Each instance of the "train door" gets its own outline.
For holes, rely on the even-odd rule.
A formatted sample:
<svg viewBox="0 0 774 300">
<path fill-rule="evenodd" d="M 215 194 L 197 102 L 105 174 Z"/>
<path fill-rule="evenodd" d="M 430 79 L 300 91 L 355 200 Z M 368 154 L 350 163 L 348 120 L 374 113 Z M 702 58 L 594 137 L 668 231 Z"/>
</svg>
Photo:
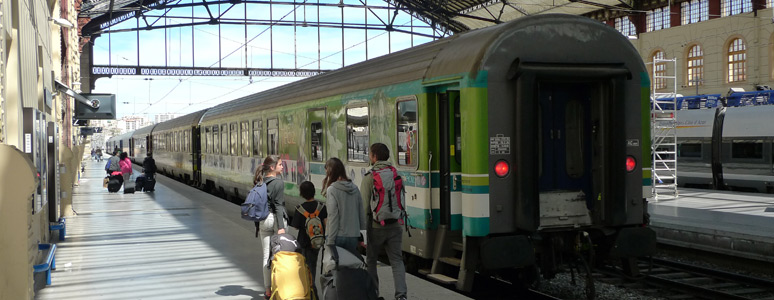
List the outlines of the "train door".
<svg viewBox="0 0 774 300">
<path fill-rule="evenodd" d="M 327 128 L 326 119 L 326 108 L 314 108 L 307 111 L 307 118 L 306 131 L 309 136 L 308 140 L 309 142 L 305 152 L 308 153 L 307 160 L 309 164 L 305 175 L 317 186 L 322 186 L 322 181 L 325 175 L 324 165 L 326 161 L 326 153 L 327 146 L 326 141 L 325 128 Z"/>
<path fill-rule="evenodd" d="M 439 115 L 438 120 L 439 165 L 440 187 L 440 203 L 439 207 L 440 211 L 439 221 L 441 225 L 446 225 L 449 230 L 460 230 L 462 221 L 461 210 L 461 192 L 462 188 L 461 181 L 461 122 L 459 106 L 460 106 L 460 92 L 451 90 L 444 93 L 438 94 L 438 111 Z"/>
<path fill-rule="evenodd" d="M 148 153 L 152 153 L 152 139 L 150 134 L 149 134 L 145 136 L 145 141 L 146 157 Z"/>
<path fill-rule="evenodd" d="M 541 151 L 540 178 L 540 191 L 565 190 L 581 190 L 590 196 L 591 180 L 591 175 L 589 171 L 591 142 L 590 127 L 590 108 L 591 86 L 580 84 L 569 85 L 565 84 L 542 84 L 539 93 L 540 104 L 539 109 Z"/>
<path fill-rule="evenodd" d="M 592 197 L 591 150 L 591 98 L 593 85 L 581 83 L 574 84 L 551 82 L 539 83 L 538 94 L 539 105 L 538 112 L 540 158 L 539 163 L 539 177 L 541 226 L 546 227 L 567 225 L 565 221 L 556 221 L 553 211 L 559 211 L 564 214 L 573 214 L 577 212 L 582 219 L 581 223 L 590 222 L 587 217 L 586 199 Z"/>
<path fill-rule="evenodd" d="M 195 126 L 191 131 L 191 138 L 187 139 L 188 145 L 190 152 L 192 156 L 193 168 L 193 184 L 198 185 L 202 183 L 201 173 L 202 165 L 202 146 L 200 142 L 201 138 L 200 133 L 200 126 Z"/>
</svg>

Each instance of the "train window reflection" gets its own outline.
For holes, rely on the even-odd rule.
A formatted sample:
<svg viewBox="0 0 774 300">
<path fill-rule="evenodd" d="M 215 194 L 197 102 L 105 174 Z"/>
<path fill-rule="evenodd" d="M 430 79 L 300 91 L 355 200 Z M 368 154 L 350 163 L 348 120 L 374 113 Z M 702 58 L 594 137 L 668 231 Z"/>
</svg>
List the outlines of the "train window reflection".
<svg viewBox="0 0 774 300">
<path fill-rule="evenodd" d="M 702 145 L 699 143 L 685 143 L 678 145 L 678 157 L 691 158 L 701 158 L 701 151 Z"/>
<path fill-rule="evenodd" d="M 409 100 L 407 101 L 399 101 L 397 104 L 397 121 L 398 155 L 397 160 L 399 165 L 416 165 L 418 147 L 417 108 L 417 100 Z"/>
<path fill-rule="evenodd" d="M 368 162 L 369 132 L 369 121 L 368 108 L 366 105 L 361 107 L 354 107 L 346 109 L 347 150 L 347 155 L 348 161 L 357 162 Z"/>
<path fill-rule="evenodd" d="M 250 151 L 250 133 L 249 122 L 245 121 L 241 122 L 241 126 L 240 130 L 241 136 L 241 143 L 242 149 L 241 154 L 244 156 L 249 156 L 251 152 Z"/>
<path fill-rule="evenodd" d="M 567 175 L 571 178 L 581 178 L 584 173 L 584 163 L 583 158 L 584 142 L 584 132 L 583 128 L 584 122 L 584 110 L 579 100 L 574 99 L 567 102 L 565 109 L 565 141 L 566 163 L 566 169 Z"/>
<path fill-rule="evenodd" d="M 239 131 L 236 123 L 231 123 L 230 126 L 230 155 L 235 156 L 239 155 L 238 150 L 239 152 Z"/>
<path fill-rule="evenodd" d="M 758 142 L 741 142 L 733 141 L 731 150 L 732 158 L 747 159 L 763 159 L 763 150 L 762 148 L 763 144 Z"/>
<path fill-rule="evenodd" d="M 228 131 L 228 127 L 226 124 L 222 124 L 224 125 L 221 125 L 221 152 L 219 152 L 223 155 L 228 155 L 229 153 Z"/>
<path fill-rule="evenodd" d="M 274 118 L 276 119 L 271 119 L 267 120 L 267 128 L 268 150 L 268 155 L 278 155 L 278 145 L 279 141 L 278 132 L 278 119 Z"/>
<path fill-rule="evenodd" d="M 252 152 L 254 156 L 262 157 L 260 156 L 262 156 L 260 144 L 261 140 L 261 133 L 262 125 L 260 120 L 254 120 L 253 123 L 253 147 Z"/>
<path fill-rule="evenodd" d="M 311 142 L 310 140 L 311 148 L 311 160 L 317 162 L 323 162 L 323 148 L 322 141 L 323 135 L 322 122 L 312 122 L 310 127 L 310 131 Z"/>
</svg>

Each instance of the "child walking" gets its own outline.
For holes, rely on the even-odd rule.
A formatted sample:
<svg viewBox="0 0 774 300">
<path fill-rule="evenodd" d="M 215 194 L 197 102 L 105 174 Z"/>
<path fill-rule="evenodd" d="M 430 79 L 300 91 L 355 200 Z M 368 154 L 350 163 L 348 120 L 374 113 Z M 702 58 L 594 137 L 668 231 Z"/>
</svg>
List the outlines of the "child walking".
<svg viewBox="0 0 774 300">
<path fill-rule="evenodd" d="M 314 199 L 315 193 L 315 187 L 312 182 L 306 181 L 300 184 L 299 189 L 300 194 L 306 201 L 296 207 L 291 226 L 298 229 L 298 235 L 297 240 L 302 253 L 312 274 L 312 278 L 314 281 L 316 270 L 316 264 L 320 248 L 324 245 L 325 233 L 325 224 L 327 221 L 327 210 L 324 204 Z"/>
</svg>

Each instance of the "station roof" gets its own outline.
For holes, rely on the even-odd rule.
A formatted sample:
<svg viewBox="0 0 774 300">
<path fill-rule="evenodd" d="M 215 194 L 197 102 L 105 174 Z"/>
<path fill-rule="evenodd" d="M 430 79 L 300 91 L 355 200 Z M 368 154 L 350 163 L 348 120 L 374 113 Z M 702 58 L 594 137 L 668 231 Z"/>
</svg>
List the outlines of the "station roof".
<svg viewBox="0 0 774 300">
<path fill-rule="evenodd" d="M 556 13 L 581 15 L 600 10 L 609 9 L 629 9 L 633 7 L 634 0 L 432 0 L 385 0 L 391 4 L 395 5 L 442 31 L 457 33 L 493 25 L 529 15 Z M 91 19 L 89 29 L 83 34 L 88 35 L 96 31 L 95 25 L 102 24 L 115 24 L 133 16 L 135 11 L 147 11 L 155 7 L 161 7 L 178 1 L 168 0 L 87 0 L 82 4 L 79 16 Z M 229 0 L 207 2 L 211 4 L 224 3 L 234 3 Z"/>
</svg>

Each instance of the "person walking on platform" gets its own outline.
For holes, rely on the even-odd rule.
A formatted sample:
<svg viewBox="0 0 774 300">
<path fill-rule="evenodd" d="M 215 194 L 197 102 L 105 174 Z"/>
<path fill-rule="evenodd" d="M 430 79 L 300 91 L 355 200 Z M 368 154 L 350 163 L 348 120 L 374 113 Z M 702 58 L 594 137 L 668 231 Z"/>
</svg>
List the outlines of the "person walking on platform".
<svg viewBox="0 0 774 300">
<path fill-rule="evenodd" d="M 122 152 L 119 157 L 120 157 L 120 161 L 119 164 L 122 175 L 124 180 L 125 188 L 126 190 L 126 185 L 129 181 L 130 183 L 130 178 L 133 172 L 132 169 L 132 165 L 131 161 L 128 157 L 128 155 L 126 152 Z"/>
<path fill-rule="evenodd" d="M 91 159 L 95 160 L 96 162 L 96 153 L 95 149 L 91 149 L 90 156 L 91 154 Z"/>
<path fill-rule="evenodd" d="M 370 172 L 365 175 L 361 183 L 361 191 L 366 207 L 370 207 L 368 213 L 370 222 L 367 227 L 367 246 L 366 251 L 368 271 L 378 285 L 377 260 L 380 252 L 384 249 L 389 259 L 393 275 L 396 300 L 404 300 L 407 296 L 407 290 L 405 268 L 402 258 L 402 242 L 403 232 L 402 223 L 404 214 L 402 204 L 385 203 L 380 201 L 391 201 L 391 199 L 400 199 L 400 195 L 383 195 L 382 200 L 374 192 L 375 181 L 374 176 L 379 176 L 379 184 L 384 194 L 393 191 L 397 194 L 402 192 L 402 187 L 395 183 L 399 182 L 395 176 L 397 172 L 389 161 L 389 149 L 385 144 L 376 143 L 370 146 L 369 160 L 373 166 Z M 374 207 L 379 211 L 378 218 L 374 216 Z M 388 211 L 387 207 L 396 209 Z"/>
<path fill-rule="evenodd" d="M 148 152 L 147 155 L 143 161 L 143 172 L 147 177 L 152 178 L 155 173 L 157 169 L 156 167 L 155 160 L 152 156 L 152 152 Z"/>
<path fill-rule="evenodd" d="M 361 195 L 356 185 L 347 177 L 345 168 L 341 160 L 334 157 L 327 161 L 325 166 L 326 176 L 323 182 L 323 191 L 325 191 L 327 211 L 328 215 L 327 229 L 325 243 L 330 246 L 338 246 L 348 250 L 354 254 L 359 255 L 357 248 L 359 242 L 360 230 L 365 230 L 367 225 Z"/>
<path fill-rule="evenodd" d="M 269 299 L 271 295 L 271 271 L 268 264 L 268 259 L 270 256 L 270 239 L 273 234 L 285 234 L 287 225 L 286 222 L 286 214 L 284 198 L 284 181 L 279 177 L 282 173 L 283 168 L 281 159 L 275 155 L 271 155 L 266 157 L 262 165 L 257 168 L 254 178 L 254 184 L 262 183 L 266 184 L 269 207 L 270 213 L 266 219 L 256 223 L 262 243 L 262 254 L 261 258 L 264 284 L 266 290 L 265 295 L 266 299 Z"/>
<path fill-rule="evenodd" d="M 120 165 L 120 159 L 115 151 L 112 156 L 109 158 L 107 163 L 105 167 L 105 169 L 108 175 L 116 171 L 120 171 L 121 170 Z"/>
<path fill-rule="evenodd" d="M 102 152 L 101 148 L 97 148 L 96 151 L 96 160 L 99 162 L 103 161 L 102 160 Z"/>
<path fill-rule="evenodd" d="M 313 283 L 315 277 L 318 254 L 324 242 L 325 223 L 327 222 L 327 210 L 325 206 L 322 202 L 315 200 L 315 187 L 313 182 L 305 181 L 299 185 L 299 191 L 302 198 L 307 201 L 298 205 L 295 210 L 291 226 L 298 229 L 298 235 L 297 240 L 302 253 L 311 272 Z"/>
</svg>

